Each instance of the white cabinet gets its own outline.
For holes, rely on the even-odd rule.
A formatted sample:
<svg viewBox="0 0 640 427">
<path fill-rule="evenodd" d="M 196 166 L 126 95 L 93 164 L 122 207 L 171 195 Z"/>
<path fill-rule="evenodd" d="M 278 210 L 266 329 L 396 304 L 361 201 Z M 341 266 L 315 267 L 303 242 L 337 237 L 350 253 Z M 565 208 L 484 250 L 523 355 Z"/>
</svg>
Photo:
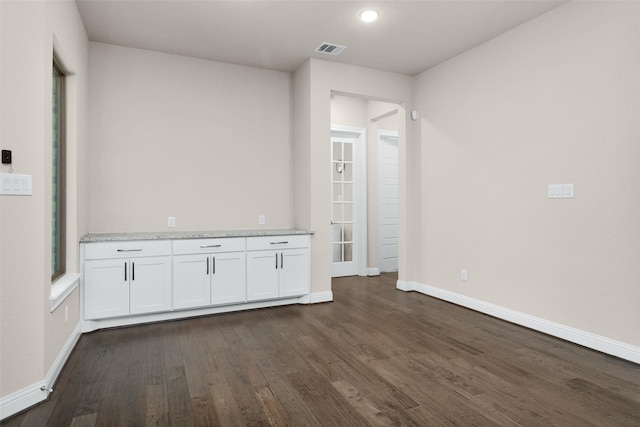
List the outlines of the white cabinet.
<svg viewBox="0 0 640 427">
<path fill-rule="evenodd" d="M 257 308 L 281 304 L 277 300 L 288 299 L 287 304 L 310 292 L 310 236 L 298 234 L 289 235 L 249 237 L 240 232 L 229 237 L 201 238 L 197 235 L 164 239 L 145 236 L 138 240 L 126 240 L 129 236 L 115 236 L 111 238 L 124 240 L 105 240 L 112 236 L 99 236 L 100 241 L 86 241 L 81 243 L 82 265 L 81 298 L 85 332 L 101 327 L 122 326 L 141 322 L 176 319 L 188 316 L 192 313 L 199 315 L 233 311 L 244 308 Z"/>
<path fill-rule="evenodd" d="M 91 319 L 120 316 L 129 314 L 129 288 L 128 279 L 125 279 L 125 270 L 128 260 L 114 259 L 109 259 L 105 260 L 91 260 L 85 262 L 84 290 L 85 318 Z"/>
<path fill-rule="evenodd" d="M 210 268 L 210 260 L 208 256 L 202 255 L 176 255 L 173 259 L 173 309 L 179 309 L 209 305 L 211 299 L 209 270 Z"/>
<path fill-rule="evenodd" d="M 171 256 L 162 256 L 160 257 L 149 257 L 133 258 L 129 260 L 131 275 L 129 283 L 129 302 L 130 314 L 137 314 L 167 311 L 171 309 Z"/>
<path fill-rule="evenodd" d="M 247 254 L 247 299 L 251 301 L 278 298 L 279 293 L 279 270 L 278 268 L 279 262 L 278 258 L 279 252 L 274 250 L 270 251 L 258 251 L 252 252 L 250 250 Z"/>
<path fill-rule="evenodd" d="M 310 284 L 309 261 L 309 237 L 305 235 L 294 236 L 258 237 L 247 238 L 247 300 L 252 301 L 300 296 L 308 293 Z"/>
<path fill-rule="evenodd" d="M 173 309 L 180 309 L 246 302 L 245 271 L 246 267 L 245 244 L 245 238 L 222 238 L 220 239 L 199 239 L 179 240 L 173 241 Z"/>
<path fill-rule="evenodd" d="M 86 319 L 95 319 L 137 314 L 167 311 L 171 309 L 171 249 L 170 242 L 129 242 L 90 243 L 85 245 L 84 282 L 84 306 Z"/>
</svg>

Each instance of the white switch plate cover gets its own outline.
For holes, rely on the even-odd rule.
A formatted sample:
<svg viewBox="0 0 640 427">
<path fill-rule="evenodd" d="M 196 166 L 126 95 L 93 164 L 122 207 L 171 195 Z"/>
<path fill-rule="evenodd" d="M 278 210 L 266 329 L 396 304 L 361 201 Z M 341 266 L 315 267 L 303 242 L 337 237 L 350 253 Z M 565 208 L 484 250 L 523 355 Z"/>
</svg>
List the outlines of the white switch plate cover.
<svg viewBox="0 0 640 427">
<path fill-rule="evenodd" d="M 460 277 L 462 281 L 467 281 L 468 279 L 468 273 L 466 269 L 463 269 L 462 268 Z"/>
<path fill-rule="evenodd" d="M 32 195 L 32 175 L 5 173 L 0 173 L 0 194 L 5 195 Z"/>
<path fill-rule="evenodd" d="M 175 217 L 168 217 L 168 227 L 175 227 Z"/>
<path fill-rule="evenodd" d="M 262 225 L 266 224 L 266 220 L 265 215 L 259 215 L 259 224 Z"/>
<path fill-rule="evenodd" d="M 574 188 L 573 184 L 548 184 L 548 198 L 574 198 Z"/>
</svg>

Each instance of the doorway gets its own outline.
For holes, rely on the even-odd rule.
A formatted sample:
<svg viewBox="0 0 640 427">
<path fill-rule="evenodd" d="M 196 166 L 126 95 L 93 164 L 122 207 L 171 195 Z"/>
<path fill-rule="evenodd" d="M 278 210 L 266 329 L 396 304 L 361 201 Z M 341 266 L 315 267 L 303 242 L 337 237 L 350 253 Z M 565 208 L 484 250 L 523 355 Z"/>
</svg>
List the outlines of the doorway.
<svg viewBox="0 0 640 427">
<path fill-rule="evenodd" d="M 379 275 L 381 264 L 384 271 L 398 271 L 399 226 L 398 203 L 398 152 L 401 126 L 400 111 L 404 111 L 399 104 L 341 93 L 331 93 L 331 100 L 331 202 L 332 216 L 331 231 L 332 277 Z M 380 151 L 384 151 L 385 186 L 380 186 Z M 383 149 L 379 147 L 381 133 L 385 136 Z M 391 165 L 386 164 L 395 161 L 395 172 Z M 386 206 L 381 209 L 381 202 Z M 385 223 L 380 222 L 383 216 Z M 378 200 L 382 195 L 384 200 Z M 392 184 L 394 189 L 388 187 Z"/>
</svg>

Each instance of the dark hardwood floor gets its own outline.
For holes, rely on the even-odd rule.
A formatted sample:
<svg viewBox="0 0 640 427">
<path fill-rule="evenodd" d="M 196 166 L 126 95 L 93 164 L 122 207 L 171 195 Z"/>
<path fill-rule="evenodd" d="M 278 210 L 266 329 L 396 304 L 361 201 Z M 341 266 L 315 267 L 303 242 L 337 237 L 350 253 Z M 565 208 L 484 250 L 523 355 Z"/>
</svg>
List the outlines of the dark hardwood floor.
<svg viewBox="0 0 640 427">
<path fill-rule="evenodd" d="M 62 373 L 49 400 L 2 423 L 7 426 L 249 426 L 338 426 L 397 425 L 420 426 L 460 425 L 537 426 L 640 426 L 640 366 L 416 293 L 395 291 L 395 274 L 371 278 L 348 278 L 333 280 L 334 302 L 307 306 L 295 305 L 94 332 L 82 336 Z"/>
</svg>

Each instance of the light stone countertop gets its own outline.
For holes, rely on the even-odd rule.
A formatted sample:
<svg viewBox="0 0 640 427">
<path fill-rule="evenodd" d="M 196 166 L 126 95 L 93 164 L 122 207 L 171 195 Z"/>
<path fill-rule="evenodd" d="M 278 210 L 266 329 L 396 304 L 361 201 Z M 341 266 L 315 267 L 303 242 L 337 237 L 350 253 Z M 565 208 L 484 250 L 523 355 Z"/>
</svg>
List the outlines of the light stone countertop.
<svg viewBox="0 0 640 427">
<path fill-rule="evenodd" d="M 273 236 L 290 235 L 310 235 L 315 234 L 311 231 L 298 229 L 256 229 L 254 230 L 224 230 L 202 231 L 179 231 L 157 232 L 103 233 L 87 234 L 80 239 L 80 243 L 104 242 L 117 241 L 161 240 L 194 239 L 217 238 L 248 237 Z"/>
</svg>

